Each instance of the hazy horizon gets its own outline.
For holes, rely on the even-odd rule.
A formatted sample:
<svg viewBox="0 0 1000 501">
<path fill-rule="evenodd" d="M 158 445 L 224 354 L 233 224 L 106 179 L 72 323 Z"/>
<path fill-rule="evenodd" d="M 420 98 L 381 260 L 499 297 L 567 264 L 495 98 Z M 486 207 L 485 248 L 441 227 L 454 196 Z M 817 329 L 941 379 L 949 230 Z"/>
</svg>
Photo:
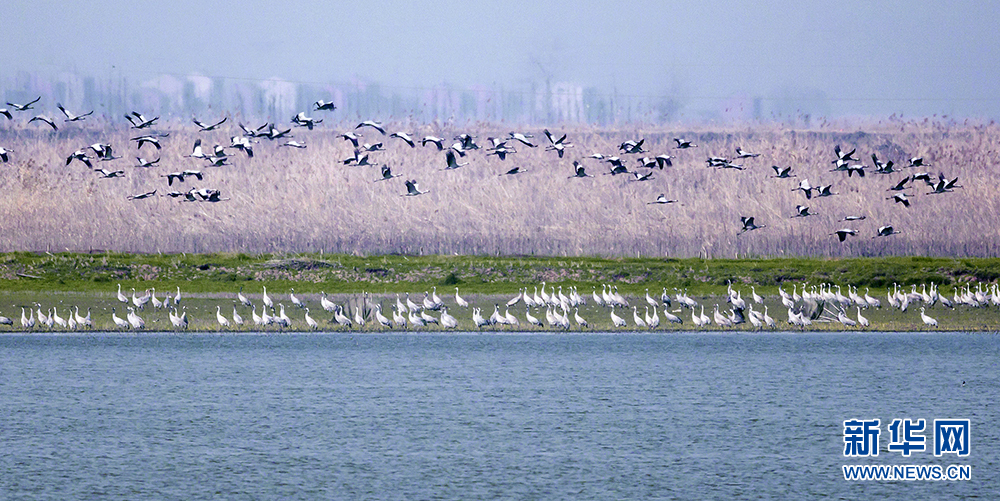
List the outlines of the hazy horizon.
<svg viewBox="0 0 1000 501">
<path fill-rule="evenodd" d="M 689 118 L 708 112 L 726 118 L 728 102 L 743 107 L 748 100 L 813 102 L 815 113 L 827 116 L 949 115 L 954 118 L 1000 118 L 996 74 L 1000 66 L 1000 43 L 993 32 L 1000 21 L 998 10 L 991 3 L 875 2 L 850 1 L 818 6 L 782 1 L 762 5 L 723 1 L 671 4 L 647 1 L 625 3 L 594 1 L 583 7 L 566 2 L 435 2 L 433 7 L 419 4 L 298 2 L 294 7 L 263 2 L 222 5 L 181 0 L 160 9 L 149 3 L 99 0 L 82 5 L 11 0 L 0 5 L 10 46 L 0 78 L 6 92 L 19 72 L 54 74 L 67 71 L 96 76 L 118 75 L 140 81 L 167 75 L 197 74 L 228 81 L 257 81 L 276 77 L 296 83 L 366 82 L 393 91 L 408 92 L 445 84 L 461 88 L 524 88 L 532 83 L 567 82 L 601 93 L 639 101 L 676 100 Z"/>
</svg>

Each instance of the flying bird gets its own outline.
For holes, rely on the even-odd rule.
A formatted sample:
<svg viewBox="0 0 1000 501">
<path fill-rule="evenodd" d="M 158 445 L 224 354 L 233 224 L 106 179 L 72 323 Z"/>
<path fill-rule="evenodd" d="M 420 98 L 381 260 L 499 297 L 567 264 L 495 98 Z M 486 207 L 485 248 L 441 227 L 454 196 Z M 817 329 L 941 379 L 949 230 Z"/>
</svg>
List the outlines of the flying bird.
<svg viewBox="0 0 1000 501">
<path fill-rule="evenodd" d="M 810 212 L 810 207 L 802 205 L 796 205 L 796 215 L 792 217 L 807 217 L 813 215 L 817 214 Z"/>
<path fill-rule="evenodd" d="M 435 145 L 439 151 L 443 150 L 443 144 L 444 138 L 433 136 L 425 136 L 421 141 L 421 145 L 424 146 L 429 142 Z"/>
<path fill-rule="evenodd" d="M 147 160 L 140 157 L 136 157 L 138 164 L 135 166 L 138 168 L 146 168 L 153 167 L 160 161 L 160 157 L 154 160 Z"/>
<path fill-rule="evenodd" d="M 454 151 L 448 150 L 446 153 L 446 166 L 444 170 L 456 169 L 460 167 L 468 164 L 468 162 L 459 164 L 457 161 L 457 158 Z"/>
<path fill-rule="evenodd" d="M 775 178 L 784 178 L 797 177 L 793 174 L 791 174 L 792 167 L 790 166 L 784 168 L 780 168 L 773 164 L 772 168 L 775 172 Z"/>
<path fill-rule="evenodd" d="M 54 121 L 54 120 L 44 115 L 37 115 L 30 119 L 29 122 L 40 121 L 46 123 L 55 131 L 59 130 Z"/>
<path fill-rule="evenodd" d="M 133 128 L 138 129 L 142 129 L 151 127 L 159 118 L 159 116 L 154 117 L 150 119 L 146 119 L 143 115 L 134 111 L 130 114 L 126 114 L 125 117 L 131 123 Z"/>
<path fill-rule="evenodd" d="M 744 216 L 740 217 L 742 228 L 738 234 L 766 227 L 766 225 L 757 225 L 753 216 L 748 217 Z"/>
<path fill-rule="evenodd" d="M 667 198 L 666 195 L 661 193 L 653 202 L 649 202 L 646 204 L 665 204 L 676 203 L 677 200 Z"/>
<path fill-rule="evenodd" d="M 381 177 L 375 180 L 375 182 L 388 180 L 396 177 L 400 177 L 400 175 L 396 175 L 392 174 L 391 169 L 388 165 L 381 165 Z"/>
<path fill-rule="evenodd" d="M 98 169 L 93 169 L 101 174 L 100 178 L 105 179 L 120 177 L 124 177 L 124 171 L 122 170 L 112 171 L 102 168 Z"/>
<path fill-rule="evenodd" d="M 137 149 L 141 149 L 144 144 L 150 144 L 154 146 L 158 150 L 162 148 L 162 147 L 157 136 L 149 135 L 144 135 L 136 137 L 129 139 L 137 142 Z"/>
<path fill-rule="evenodd" d="M 20 112 L 26 111 L 33 108 L 32 104 L 33 105 L 41 99 L 41 95 L 34 100 L 25 104 L 19 104 L 8 102 L 6 104 L 12 107 L 16 111 L 22 111 Z"/>
<path fill-rule="evenodd" d="M 337 109 L 333 102 L 327 102 L 323 100 L 319 100 L 314 103 L 314 111 L 333 111 Z"/>
<path fill-rule="evenodd" d="M 519 167 L 513 167 L 504 173 L 499 175 L 499 176 L 510 175 L 514 175 L 527 172 L 527 171 L 522 169 Z"/>
<path fill-rule="evenodd" d="M 424 191 L 420 191 L 416 180 L 406 180 L 405 183 L 407 189 L 407 193 L 403 196 L 416 196 L 424 194 L 429 192 L 431 190 Z"/>
<path fill-rule="evenodd" d="M 90 157 L 86 153 L 83 149 L 79 149 L 66 158 L 66 165 L 69 165 L 72 161 L 72 160 L 76 159 L 84 163 L 88 168 L 93 168 Z"/>
<path fill-rule="evenodd" d="M 840 242 L 844 242 L 849 234 L 850 235 L 853 236 L 857 234 L 857 231 L 849 228 L 843 228 L 845 229 L 840 229 L 830 235 L 837 235 Z"/>
<path fill-rule="evenodd" d="M 574 171 L 574 175 L 569 177 L 574 179 L 574 177 L 578 178 L 593 177 L 592 175 L 588 175 L 585 170 L 585 167 L 577 161 L 573 161 Z"/>
<path fill-rule="evenodd" d="M 525 145 L 533 148 L 537 146 L 529 141 L 529 139 L 534 137 L 531 135 L 527 135 L 522 133 L 510 132 L 509 135 L 511 139 L 518 141 Z"/>
<path fill-rule="evenodd" d="M 908 196 L 904 193 L 898 193 L 890 197 L 886 198 L 894 201 L 894 203 L 902 203 L 904 207 L 909 207 L 911 202 L 909 201 Z"/>
<path fill-rule="evenodd" d="M 76 115 L 70 112 L 59 103 L 57 103 L 57 108 L 66 116 L 65 122 L 69 122 L 82 121 L 88 116 L 94 113 L 93 109 L 89 112 L 80 115 Z"/>
<path fill-rule="evenodd" d="M 228 117 L 224 117 L 223 119 L 213 124 L 206 124 L 196 119 L 192 119 L 193 123 L 200 128 L 200 132 L 206 132 L 210 131 L 215 130 L 221 125 L 227 121 Z"/>
<path fill-rule="evenodd" d="M 676 149 L 685 149 L 695 147 L 698 145 L 692 144 L 691 140 L 687 140 L 679 138 L 672 138 L 677 144 Z"/>
<path fill-rule="evenodd" d="M 876 234 L 873 238 L 889 236 L 902 233 L 896 230 L 890 225 L 879 227 Z"/>
<path fill-rule="evenodd" d="M 415 142 L 410 135 L 405 132 L 395 132 L 391 134 L 390 133 L 390 137 L 398 138 L 405 142 L 406 144 L 412 148 L 416 147 L 415 146 Z"/>
<path fill-rule="evenodd" d="M 294 125 L 307 127 L 309 130 L 313 130 L 314 126 L 320 123 L 322 123 L 323 119 L 316 119 L 306 116 L 305 112 L 300 112 L 292 117 L 291 121 Z"/>
<path fill-rule="evenodd" d="M 737 158 L 743 159 L 748 158 L 755 158 L 761 155 L 758 153 L 752 153 L 744 150 L 739 146 L 736 148 Z"/>
<path fill-rule="evenodd" d="M 130 195 L 126 197 L 129 200 L 138 200 L 145 199 L 156 195 L 156 190 L 154 190 L 147 192 L 139 194 L 134 195 Z"/>
<path fill-rule="evenodd" d="M 378 131 L 385 136 L 386 133 L 383 126 L 380 122 L 369 120 L 365 120 L 357 125 L 356 129 L 363 127 L 369 127 L 374 129 Z"/>
<path fill-rule="evenodd" d="M 13 150 L 2 147 L 0 147 L 0 160 L 1 160 L 5 163 L 9 161 L 9 153 L 13 153 Z"/>
<path fill-rule="evenodd" d="M 838 158 L 830 163 L 846 162 L 851 161 L 859 162 L 860 160 L 853 157 L 854 153 L 856 152 L 856 148 L 848 152 L 843 152 L 839 144 L 835 146 L 834 151 Z"/>
</svg>

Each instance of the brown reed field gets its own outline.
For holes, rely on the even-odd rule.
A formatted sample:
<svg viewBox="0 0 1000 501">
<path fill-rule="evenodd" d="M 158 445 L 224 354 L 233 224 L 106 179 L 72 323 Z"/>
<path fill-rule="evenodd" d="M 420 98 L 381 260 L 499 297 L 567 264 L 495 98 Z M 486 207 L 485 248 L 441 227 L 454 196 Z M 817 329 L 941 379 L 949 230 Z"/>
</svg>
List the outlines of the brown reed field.
<svg viewBox="0 0 1000 501">
<path fill-rule="evenodd" d="M 314 113 L 327 121 L 311 131 L 293 127 L 294 139 L 308 145 L 305 149 L 278 146 L 285 141 L 260 139 L 253 158 L 230 148 L 231 165 L 208 168 L 203 160 L 185 157 L 198 137 L 207 151 L 241 133 L 235 116 L 217 131 L 200 132 L 189 122 L 167 122 L 155 130 L 167 133 L 161 152 L 148 145 L 138 152 L 131 138 L 146 132 L 128 129 L 125 120 L 99 119 L 62 126 L 57 133 L 19 117 L 0 125 L 0 146 L 13 150 L 9 163 L 0 164 L 0 251 L 84 252 L 109 250 L 132 253 L 281 252 L 318 252 L 361 255 L 409 254 L 689 257 L 726 258 L 768 256 L 856 257 L 901 255 L 994 257 L 1000 255 L 1000 201 L 997 197 L 1000 129 L 996 124 L 890 120 L 850 126 L 826 123 L 806 129 L 770 124 L 712 127 L 629 126 L 620 128 L 548 127 L 554 135 L 568 134 L 565 158 L 549 150 L 541 127 L 480 124 L 450 126 L 387 122 L 386 132 L 405 131 L 416 139 L 431 134 L 446 138 L 446 147 L 458 133 L 471 133 L 485 149 L 488 136 L 505 137 L 512 130 L 533 134 L 537 149 L 509 142 L 518 151 L 503 161 L 483 150 L 469 152 L 459 169 L 444 171 L 445 155 L 432 146 L 411 148 L 402 141 L 362 127 L 362 143 L 384 142 L 386 150 L 370 153 L 371 166 L 343 165 L 354 146 L 337 135 L 355 127 L 356 123 Z M 912 183 L 910 208 L 892 202 L 887 187 L 918 171 L 959 178 L 960 189 L 932 196 L 924 182 Z M 592 153 L 621 156 L 633 171 L 640 156 L 672 155 L 674 166 L 655 170 L 653 179 L 641 182 L 628 175 L 607 176 L 608 164 L 588 157 Z M 126 171 L 123 179 L 103 179 L 76 160 L 66 166 L 67 155 L 98 141 L 111 144 L 120 159 L 93 165 Z M 868 170 L 864 178 L 831 171 L 835 145 L 856 153 Z M 218 189 L 231 200 L 217 203 L 189 202 L 161 196 L 169 190 L 186 191 L 193 187 Z M 746 170 L 708 168 L 707 156 L 734 157 L 737 146 L 761 156 L 739 161 Z M 813 186 L 833 184 L 834 196 L 808 200 L 794 188 L 806 177 Z M 168 186 L 163 174 L 188 169 L 202 170 L 205 178 Z M 645 155 L 619 154 L 620 142 L 645 138 Z M 871 153 L 902 171 L 884 176 L 873 172 Z M 741 216 L 754 216 L 761 229 L 738 235 Z M 426 195 L 406 197 L 405 179 L 416 179 Z M 594 177 L 571 179 L 573 160 L 579 160 Z M 776 179 L 771 165 L 792 166 L 793 179 Z M 402 177 L 376 183 L 383 163 Z M 162 159 L 155 168 L 135 168 L 136 157 Z M 840 244 L 832 233 L 843 227 L 859 233 Z M 881 225 L 891 225 L 902 234 L 873 239 Z M 816 215 L 794 219 L 796 204 L 808 205 Z M 905 168 L 910 157 L 923 156 L 929 168 Z M 697 148 L 675 149 L 674 136 L 690 139 Z M 125 197 L 155 189 L 157 197 L 131 201 Z M 665 205 L 649 205 L 660 193 L 679 202 Z M 500 175 L 516 165 L 527 172 L 511 176 Z M 842 222 L 849 215 L 866 216 L 862 221 Z"/>
</svg>

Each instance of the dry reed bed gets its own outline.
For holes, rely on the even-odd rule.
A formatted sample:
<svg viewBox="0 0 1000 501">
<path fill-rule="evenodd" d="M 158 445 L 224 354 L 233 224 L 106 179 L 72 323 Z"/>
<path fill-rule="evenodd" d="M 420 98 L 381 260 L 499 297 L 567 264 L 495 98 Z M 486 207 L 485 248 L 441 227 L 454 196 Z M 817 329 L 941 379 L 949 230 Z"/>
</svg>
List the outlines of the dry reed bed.
<svg viewBox="0 0 1000 501">
<path fill-rule="evenodd" d="M 375 165 L 387 164 L 404 177 L 376 183 L 378 166 L 344 166 L 353 147 L 335 135 L 354 127 L 349 123 L 324 123 L 315 130 L 294 129 L 295 138 L 309 145 L 303 150 L 277 146 L 283 141 L 260 140 L 253 160 L 233 150 L 233 165 L 216 168 L 186 156 L 197 137 L 209 148 L 240 132 L 235 123 L 225 130 L 199 134 L 188 124 L 166 124 L 160 166 L 148 169 L 134 168 L 134 156 L 155 157 L 158 153 L 148 145 L 139 153 L 129 138 L 138 134 L 117 123 L 92 122 L 79 128 L 69 124 L 56 133 L 21 124 L 19 117 L 0 128 L 0 145 L 15 150 L 10 162 L 0 165 L 0 250 L 115 250 L 127 252 L 299 252 L 449 254 L 501 254 L 711 257 L 761 256 L 1000 255 L 997 188 L 999 131 L 998 126 L 894 121 L 845 130 L 790 130 L 772 124 L 740 128 L 670 130 L 666 128 L 602 129 L 549 127 L 555 133 L 567 132 L 573 145 L 562 160 L 548 150 L 540 127 L 531 127 L 538 149 L 521 146 L 505 162 L 477 150 L 460 160 L 470 165 L 444 172 L 444 154 L 431 147 L 410 148 L 401 141 L 365 129 L 363 142 L 384 142 L 388 151 L 371 153 Z M 842 172 L 829 172 L 835 144 L 858 149 L 858 155 L 870 168 L 872 152 L 902 168 L 910 156 L 924 156 L 933 175 L 959 176 L 962 189 L 931 196 L 921 181 L 908 190 L 914 200 L 909 210 L 886 199 L 888 187 L 917 168 L 894 174 L 849 178 Z M 585 157 L 595 151 L 614 156 L 622 140 L 644 138 L 649 155 L 673 154 L 675 163 L 645 182 L 605 174 L 608 164 Z M 125 179 L 101 179 L 77 160 L 66 167 L 65 158 L 74 150 L 96 142 L 110 143 L 124 159 L 94 165 L 126 170 Z M 487 123 L 458 128 L 400 123 L 386 125 L 389 131 L 404 130 L 418 137 L 432 133 L 449 139 L 461 132 L 473 132 L 484 147 L 488 136 L 505 136 L 513 127 Z M 191 186 L 217 188 L 232 200 L 221 203 L 187 203 L 164 197 L 129 202 L 125 196 L 153 189 L 187 191 Z M 738 145 L 762 156 L 744 161 L 745 171 L 709 169 L 704 161 L 708 155 L 731 156 Z M 836 196 L 808 201 L 794 189 L 803 177 L 815 185 L 833 183 Z M 162 173 L 195 168 L 205 172 L 205 179 L 168 187 Z M 768 227 L 738 236 L 739 217 L 745 215 Z M 416 179 L 427 195 L 404 198 L 403 179 Z M 580 159 L 594 178 L 570 179 L 573 159 Z M 861 233 L 841 245 L 830 233 L 844 226 Z M 792 166 L 797 178 L 775 179 L 770 165 Z M 872 239 L 878 225 L 896 226 L 902 235 Z M 688 150 L 675 150 L 672 137 L 687 137 L 699 146 Z M 809 205 L 817 216 L 791 218 L 798 203 Z M 681 202 L 668 205 L 648 205 L 660 192 Z M 497 175 L 516 165 L 529 171 L 512 177 Z M 865 215 L 864 222 L 840 222 L 846 215 Z M 622 155 L 633 169 L 638 155 Z"/>
</svg>

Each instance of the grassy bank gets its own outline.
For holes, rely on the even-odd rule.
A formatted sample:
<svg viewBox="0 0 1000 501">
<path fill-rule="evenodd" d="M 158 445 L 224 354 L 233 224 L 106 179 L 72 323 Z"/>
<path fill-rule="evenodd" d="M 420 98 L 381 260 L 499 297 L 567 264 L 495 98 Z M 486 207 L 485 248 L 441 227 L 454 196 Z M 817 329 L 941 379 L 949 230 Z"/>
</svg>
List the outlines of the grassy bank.
<svg viewBox="0 0 1000 501">
<path fill-rule="evenodd" d="M 722 260 L 428 256 L 262 255 L 223 254 L 165 255 L 8 253 L 0 255 L 0 314 L 19 320 L 21 307 L 40 303 L 45 311 L 54 306 L 64 318 L 70 307 L 91 308 L 99 328 L 111 329 L 111 307 L 123 317 L 125 307 L 115 299 L 119 283 L 126 295 L 155 288 L 159 299 L 180 289 L 194 329 L 217 330 L 216 306 L 230 319 L 234 305 L 250 324 L 250 310 L 234 302 L 239 289 L 259 305 L 264 286 L 277 303 L 284 303 L 295 328 L 304 329 L 303 312 L 291 305 L 288 294 L 293 289 L 324 328 L 337 329 L 319 305 L 321 291 L 353 313 L 354 306 L 381 304 L 387 317 L 398 293 L 403 299 L 408 292 L 417 303 L 435 287 L 465 330 L 474 328 L 469 311 L 453 308 L 455 289 L 488 317 L 496 303 L 502 306 L 524 286 L 532 290 L 543 282 L 568 292 L 574 286 L 587 299 L 604 285 L 614 285 L 643 316 L 646 290 L 657 300 L 665 287 L 673 296 L 675 289 L 686 290 L 711 315 L 716 304 L 727 311 L 725 292 L 730 281 L 748 300 L 753 290 L 765 296 L 769 312 L 784 328 L 787 315 L 776 292 L 779 286 L 790 293 L 793 287 L 828 283 L 842 286 L 845 295 L 850 284 L 886 302 L 886 287 L 939 284 L 942 296 L 951 298 L 956 287 L 995 282 L 1000 275 L 1000 259 L 902 258 Z M 1000 330 L 1000 312 L 995 307 L 947 309 L 938 304 L 928 310 L 946 330 Z M 886 307 L 863 311 L 877 330 L 923 330 L 917 303 L 905 312 Z M 591 303 L 579 309 L 594 329 L 611 330 L 610 310 Z M 171 329 L 165 310 L 143 312 L 149 329 Z M 669 307 L 686 322 L 680 325 L 661 322 L 660 329 L 692 329 L 690 311 Z M 812 329 L 842 329 L 840 324 L 819 322 Z M 616 310 L 632 327 L 632 309 Z M 513 308 L 525 329 L 523 302 Z M 376 328 L 371 317 L 367 329 Z"/>
</svg>

